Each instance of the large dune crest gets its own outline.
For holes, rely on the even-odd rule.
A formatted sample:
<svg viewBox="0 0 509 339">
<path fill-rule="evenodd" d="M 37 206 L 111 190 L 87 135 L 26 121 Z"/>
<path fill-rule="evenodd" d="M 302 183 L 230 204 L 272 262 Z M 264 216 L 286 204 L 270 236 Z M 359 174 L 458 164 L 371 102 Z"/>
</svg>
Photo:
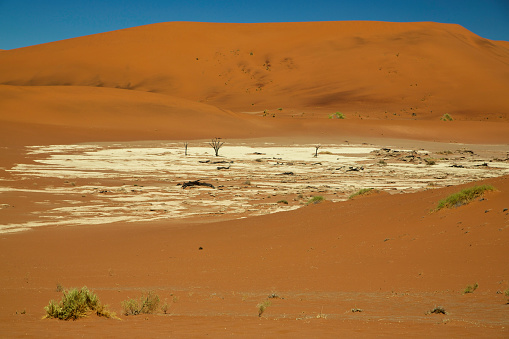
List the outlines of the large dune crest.
<svg viewBox="0 0 509 339">
<path fill-rule="evenodd" d="M 243 24 L 171 22 L 138 27 L 2 52 L 0 59 L 0 84 L 22 86 L 84 86 L 109 87 L 161 93 L 207 103 L 240 112 L 282 108 L 288 113 L 325 110 L 341 110 L 345 112 L 370 112 L 372 116 L 399 118 L 415 117 L 422 119 L 449 113 L 475 120 L 491 117 L 507 117 L 509 84 L 509 50 L 506 43 L 484 39 L 457 25 L 430 23 L 329 22 Z"/>
</svg>

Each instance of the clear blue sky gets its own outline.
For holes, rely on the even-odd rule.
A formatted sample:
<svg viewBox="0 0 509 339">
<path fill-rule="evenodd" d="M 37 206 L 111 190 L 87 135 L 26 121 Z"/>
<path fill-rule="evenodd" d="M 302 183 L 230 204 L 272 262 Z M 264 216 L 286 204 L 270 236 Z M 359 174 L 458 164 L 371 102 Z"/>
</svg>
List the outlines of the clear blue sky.
<svg viewBox="0 0 509 339">
<path fill-rule="evenodd" d="M 350 1 L 312 0 L 307 1 L 301 0 L 239 0 L 235 1 L 217 0 L 183 0 L 179 1 L 167 0 L 27 0 L 0 0 L 0 49 L 10 49 L 103 32 L 160 22 L 175 21 L 220 22 L 288 22 L 317 21 L 369 20 L 402 22 L 427 21 L 459 24 L 484 38 L 509 41 L 509 0 L 354 0 Z"/>
</svg>

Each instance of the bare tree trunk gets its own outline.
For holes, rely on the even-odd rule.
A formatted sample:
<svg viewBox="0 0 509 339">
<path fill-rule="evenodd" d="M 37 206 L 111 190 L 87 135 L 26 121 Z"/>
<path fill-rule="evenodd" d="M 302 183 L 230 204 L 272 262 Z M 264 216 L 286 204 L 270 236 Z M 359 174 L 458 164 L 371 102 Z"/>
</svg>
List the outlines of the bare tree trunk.
<svg viewBox="0 0 509 339">
<path fill-rule="evenodd" d="M 315 148 L 315 153 L 314 157 L 317 157 L 318 155 L 318 149 L 322 146 L 320 145 L 316 145 Z"/>
<path fill-rule="evenodd" d="M 185 156 L 189 155 L 187 154 L 188 144 L 187 142 L 186 142 L 184 143 L 185 149 Z"/>
<path fill-rule="evenodd" d="M 220 141 L 220 138 L 213 138 L 209 144 L 214 150 L 215 152 L 215 156 L 218 156 L 219 149 L 223 146 L 224 143 Z"/>
</svg>

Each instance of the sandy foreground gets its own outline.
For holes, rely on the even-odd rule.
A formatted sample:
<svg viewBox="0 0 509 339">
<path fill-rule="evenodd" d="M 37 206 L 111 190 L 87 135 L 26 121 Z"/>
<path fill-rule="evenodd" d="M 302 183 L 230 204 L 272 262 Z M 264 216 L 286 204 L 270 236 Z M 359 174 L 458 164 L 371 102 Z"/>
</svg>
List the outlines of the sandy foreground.
<svg viewBox="0 0 509 339">
<path fill-rule="evenodd" d="M 27 147 L 24 161 L 5 173 L 1 198 L 12 203 L 1 210 L 5 233 L 0 235 L 1 281 L 0 332 L 9 337 L 76 337 L 85 336 L 118 337 L 246 336 L 299 337 L 437 335 L 503 337 L 509 333 L 507 298 L 502 293 L 509 288 L 506 260 L 509 237 L 509 176 L 500 176 L 506 169 L 495 146 L 472 145 L 472 152 L 452 151 L 435 165 L 425 165 L 424 155 L 410 163 L 401 159 L 411 154 L 401 149 L 402 155 L 381 154 L 377 145 L 342 145 L 313 159 L 311 145 L 277 148 L 269 138 L 267 142 L 242 140 L 222 148 L 223 157 L 206 156 L 209 149 L 196 147 L 186 160 L 181 143 L 91 144 L 61 146 Z M 73 322 L 41 319 L 48 301 L 62 296 L 56 289 L 59 284 L 67 288 L 88 286 L 123 320 L 102 319 L 95 316 Z M 174 183 L 185 181 L 170 171 L 164 176 L 175 182 L 155 180 L 158 165 L 177 160 L 168 157 L 172 151 L 193 165 L 193 179 L 208 172 L 210 182 L 224 184 L 223 190 L 207 188 L 181 188 Z M 167 313 L 123 317 L 121 302 L 151 289 L 169 306 Z M 432 213 L 438 201 L 453 192 L 479 183 L 491 183 L 497 190 L 468 205 Z M 144 163 L 127 174 L 120 172 L 111 154 L 109 160 L 93 158 L 100 152 L 120 151 L 136 162 L 140 159 L 128 153 L 139 153 L 144 160 L 153 156 L 152 171 L 142 171 Z M 156 203 L 167 200 L 166 210 L 176 207 L 168 202 L 184 199 L 192 216 L 159 211 Z M 354 190 L 379 183 L 382 193 L 346 200 Z M 258 178 L 245 167 L 260 165 L 255 159 L 271 156 L 270 151 L 282 153 L 285 159 L 265 160 Z M 202 169 L 198 166 L 218 166 L 197 161 L 218 159 L 232 161 L 230 170 Z M 122 221 L 108 220 L 108 211 L 124 206 L 132 206 L 139 199 L 138 212 L 130 214 L 128 207 L 121 210 Z M 449 145 L 399 140 L 404 144 L 426 146 L 432 156 Z M 335 166 L 365 166 L 365 170 L 328 172 L 327 156 Z M 57 160 L 62 153 L 67 163 L 85 162 L 66 173 Z M 312 184 L 332 175 L 327 192 L 321 192 Z M 219 211 L 228 202 L 237 199 L 249 207 Z M 326 195 L 325 203 L 305 205 L 308 197 Z M 425 315 L 436 306 L 444 306 L 448 315 Z M 310 182 L 310 188 L 286 189 L 285 185 L 302 182 Z M 267 300 L 272 303 L 259 318 L 257 305 Z M 477 282 L 480 286 L 473 294 L 463 294 L 464 288 Z M 105 186 L 90 187 L 86 182 L 100 180 Z M 102 172 L 90 165 L 94 161 L 102 163 Z M 392 171 L 400 171 L 393 181 L 387 175 Z M 290 168 L 295 175 L 279 175 Z M 96 208 L 85 212 L 92 200 Z M 253 148 L 266 154 L 252 155 Z M 482 176 L 497 176 L 480 182 Z M 450 162 L 465 168 L 448 167 Z M 417 184 L 413 188 L 400 182 Z M 348 186 L 333 186 L 348 181 Z M 285 198 L 290 204 L 277 203 Z M 379 165 L 380 157 L 388 164 Z"/>
<path fill-rule="evenodd" d="M 509 117 L 509 51 L 506 43 L 485 40 L 459 26 L 428 23 L 346 23 L 235 24 L 163 23 L 2 52 L 0 56 L 0 312 L 0 337 L 99 337 L 103 338 L 260 337 L 509 337 L 509 265 Z M 62 297 L 56 286 L 92 289 L 122 320 L 100 318 L 94 315 L 78 321 L 43 320 L 45 305 Z M 123 316 L 121 302 L 152 290 L 169 309 L 147 315 Z M 490 184 L 497 188 L 465 206 L 433 212 L 438 201 L 457 191 L 479 184 Z M 225 143 L 216 158 L 207 142 L 217 136 Z M 183 183 L 197 179 L 214 186 L 182 188 Z M 348 199 L 361 188 L 376 188 L 375 193 Z M 320 204 L 306 204 L 314 195 L 326 198 Z M 426 314 L 441 305 L 448 314 Z M 475 293 L 464 294 L 465 287 L 478 283 Z M 271 302 L 260 317 L 258 304 Z M 346 119 L 337 119 L 334 112 L 343 112 Z M 448 113 L 454 121 L 439 120 Z"/>
</svg>

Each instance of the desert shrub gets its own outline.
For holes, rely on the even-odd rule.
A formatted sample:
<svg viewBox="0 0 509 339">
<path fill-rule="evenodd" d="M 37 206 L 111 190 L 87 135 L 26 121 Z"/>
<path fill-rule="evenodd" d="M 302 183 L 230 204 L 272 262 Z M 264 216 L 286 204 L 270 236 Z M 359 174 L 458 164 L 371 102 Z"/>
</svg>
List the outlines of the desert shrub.
<svg viewBox="0 0 509 339">
<path fill-rule="evenodd" d="M 271 304 L 271 302 L 267 300 L 257 305 L 258 311 L 258 315 L 260 318 L 265 311 Z"/>
<path fill-rule="evenodd" d="M 325 200 L 323 196 L 314 196 L 308 200 L 307 204 L 317 204 L 323 201 L 324 200 Z"/>
<path fill-rule="evenodd" d="M 447 113 L 443 115 L 440 119 L 442 121 L 453 121 L 453 118 Z"/>
<path fill-rule="evenodd" d="M 496 188 L 490 185 L 482 185 L 480 186 L 474 186 L 470 188 L 464 189 L 459 192 L 453 194 L 444 199 L 440 200 L 436 209 L 435 210 L 437 211 L 443 208 L 448 207 L 446 208 L 458 207 L 462 205 L 466 204 L 478 197 L 483 195 L 485 191 L 492 191 Z"/>
<path fill-rule="evenodd" d="M 152 291 L 147 292 L 142 294 L 139 300 L 137 299 L 130 299 L 126 300 L 121 303 L 123 311 L 123 314 L 127 316 L 131 315 L 146 314 L 150 314 L 156 311 L 160 301 L 159 296 Z"/>
<path fill-rule="evenodd" d="M 352 308 L 351 311 L 352 313 L 363 312 L 363 310 L 356 307 L 354 308 Z"/>
<path fill-rule="evenodd" d="M 168 314 L 167 313 L 169 309 L 169 306 L 167 302 L 165 300 L 165 302 L 161 307 L 161 312 L 162 310 L 164 314 Z"/>
<path fill-rule="evenodd" d="M 431 310 L 425 313 L 428 314 L 445 314 L 443 315 L 447 314 L 447 313 L 444 307 L 440 306 L 436 306 Z"/>
<path fill-rule="evenodd" d="M 436 161 L 434 159 L 430 158 L 425 158 L 424 160 L 427 166 L 428 164 L 428 166 L 435 165 L 436 163 Z"/>
<path fill-rule="evenodd" d="M 349 199 L 353 199 L 354 197 L 371 193 L 371 192 L 375 192 L 374 188 L 363 188 L 365 189 L 361 189 L 354 193 L 349 196 Z"/>
<path fill-rule="evenodd" d="M 276 203 L 280 204 L 278 203 L 284 204 L 288 204 L 288 201 L 286 200 L 280 200 Z"/>
<path fill-rule="evenodd" d="M 345 119 L 345 117 L 343 113 L 339 112 L 335 112 L 335 113 L 329 115 L 328 118 L 331 119 L 337 118 L 338 119 Z"/>
<path fill-rule="evenodd" d="M 109 318 L 114 317 L 114 314 L 110 313 L 104 305 L 100 304 L 98 297 L 93 293 L 89 291 L 87 287 L 83 287 L 80 291 L 76 288 L 63 292 L 62 300 L 58 303 L 52 299 L 45 308 L 46 312 L 46 318 L 57 318 L 63 320 L 68 320 L 70 319 L 75 320 L 86 316 L 91 312 L 95 311 L 97 315 L 107 317 Z"/>
<path fill-rule="evenodd" d="M 473 285 L 469 285 L 464 289 L 463 294 L 473 293 L 478 287 L 479 286 L 478 283 L 474 283 Z"/>
</svg>

